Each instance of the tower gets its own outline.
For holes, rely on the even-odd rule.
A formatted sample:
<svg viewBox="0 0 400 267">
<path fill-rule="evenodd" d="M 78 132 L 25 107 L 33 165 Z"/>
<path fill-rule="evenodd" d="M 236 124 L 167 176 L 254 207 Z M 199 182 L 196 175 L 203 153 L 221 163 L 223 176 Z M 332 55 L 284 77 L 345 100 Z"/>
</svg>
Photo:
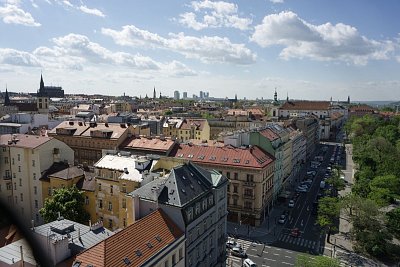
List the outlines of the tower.
<svg viewBox="0 0 400 267">
<path fill-rule="evenodd" d="M 4 106 L 10 106 L 11 104 L 9 97 L 8 91 L 7 89 L 7 85 L 6 88 L 4 100 Z"/>
<path fill-rule="evenodd" d="M 275 87 L 274 98 L 274 102 L 277 102 L 277 92 Z"/>
<path fill-rule="evenodd" d="M 347 103 L 348 104 L 350 104 L 350 96 L 348 96 Z"/>
<path fill-rule="evenodd" d="M 153 95 L 153 99 L 156 99 L 156 92 L 155 87 L 154 85 Z"/>
<path fill-rule="evenodd" d="M 288 91 L 287 93 L 287 99 L 285 100 L 289 101 Z"/>
<path fill-rule="evenodd" d="M 43 78 L 41 73 L 40 86 L 40 87 L 38 91 L 37 92 L 37 104 L 38 112 L 41 113 L 48 113 L 49 109 L 49 98 L 45 89 Z"/>
</svg>

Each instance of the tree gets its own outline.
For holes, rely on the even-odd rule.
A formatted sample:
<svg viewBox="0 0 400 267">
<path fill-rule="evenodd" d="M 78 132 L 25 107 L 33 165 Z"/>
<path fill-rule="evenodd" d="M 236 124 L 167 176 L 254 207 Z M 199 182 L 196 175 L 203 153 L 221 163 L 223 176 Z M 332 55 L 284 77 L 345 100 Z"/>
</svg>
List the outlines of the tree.
<svg viewBox="0 0 400 267">
<path fill-rule="evenodd" d="M 393 175 L 386 175 L 382 176 L 378 176 L 373 179 L 370 183 L 370 187 L 371 191 L 368 196 L 368 197 L 376 202 L 380 206 L 385 206 L 393 203 L 396 198 L 400 198 L 400 179 Z"/>
<path fill-rule="evenodd" d="M 339 217 L 340 212 L 340 208 L 339 201 L 336 197 L 324 197 L 319 200 L 318 211 L 317 223 L 323 228 L 327 229 L 328 230 L 328 234 L 327 238 L 329 244 L 330 240 L 331 231 L 336 229 L 335 227 L 335 223 Z"/>
<path fill-rule="evenodd" d="M 397 208 L 390 211 L 386 214 L 386 226 L 391 233 L 397 238 L 400 239 L 400 208 Z"/>
<path fill-rule="evenodd" d="M 333 170 L 332 175 L 330 178 L 326 179 L 326 182 L 332 186 L 336 192 L 339 191 L 343 190 L 345 187 L 345 181 L 341 178 L 340 177 L 343 173 L 340 169 L 340 167 L 339 166 L 335 166 Z"/>
<path fill-rule="evenodd" d="M 295 267 L 338 267 L 340 266 L 340 262 L 338 259 L 330 258 L 323 256 L 312 256 L 305 254 L 299 254 L 296 259 Z"/>
<path fill-rule="evenodd" d="M 90 216 L 84 208 L 84 201 L 83 192 L 78 190 L 75 185 L 73 187 L 67 188 L 61 188 L 54 190 L 53 196 L 45 200 L 44 208 L 40 209 L 40 213 L 46 222 L 50 222 L 56 220 L 58 217 L 58 213 L 66 219 L 81 223 L 86 224 L 90 218 Z"/>
</svg>

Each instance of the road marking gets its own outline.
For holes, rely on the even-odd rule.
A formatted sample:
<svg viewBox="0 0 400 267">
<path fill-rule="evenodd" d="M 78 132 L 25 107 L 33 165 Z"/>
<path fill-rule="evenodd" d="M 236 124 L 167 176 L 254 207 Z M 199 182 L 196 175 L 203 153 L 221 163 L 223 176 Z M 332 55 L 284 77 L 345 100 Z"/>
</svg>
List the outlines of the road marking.
<svg viewBox="0 0 400 267">
<path fill-rule="evenodd" d="M 273 255 L 278 256 L 281 254 L 273 253 Z"/>
<path fill-rule="evenodd" d="M 291 265 L 293 266 L 295 264 L 285 262 L 281 262 L 282 264 Z"/>
<path fill-rule="evenodd" d="M 285 255 L 286 258 L 293 258 L 291 256 Z"/>
<path fill-rule="evenodd" d="M 265 258 L 263 259 L 268 260 L 276 262 L 276 260 L 274 259 Z"/>
</svg>

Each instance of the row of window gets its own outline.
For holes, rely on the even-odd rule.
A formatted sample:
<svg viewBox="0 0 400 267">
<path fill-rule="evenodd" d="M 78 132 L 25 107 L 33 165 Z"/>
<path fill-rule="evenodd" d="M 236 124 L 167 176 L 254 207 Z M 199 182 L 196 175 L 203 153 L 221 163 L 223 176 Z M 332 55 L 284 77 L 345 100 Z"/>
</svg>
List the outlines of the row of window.
<svg viewBox="0 0 400 267">
<path fill-rule="evenodd" d="M 178 260 L 177 262 L 177 257 L 176 253 L 173 254 L 171 258 L 171 262 L 169 258 L 165 260 L 163 265 L 157 265 L 160 267 L 167 267 L 174 266 L 180 261 L 183 259 L 183 249 L 181 246 L 178 251 Z M 171 263 L 172 265 L 169 264 Z"/>
<path fill-rule="evenodd" d="M 214 202 L 213 195 L 209 195 L 209 196 L 204 198 L 193 205 L 187 208 L 186 209 L 186 217 L 188 222 L 192 221 L 194 218 L 194 216 L 198 216 L 202 213 L 204 212 L 210 207 L 214 205 Z"/>
<path fill-rule="evenodd" d="M 126 185 L 124 182 L 122 185 L 121 192 L 125 193 L 127 192 Z M 109 191 L 111 195 L 114 193 L 114 186 L 112 185 L 110 185 L 110 191 Z M 102 191 L 102 184 L 100 183 L 98 183 L 98 191 Z"/>
</svg>

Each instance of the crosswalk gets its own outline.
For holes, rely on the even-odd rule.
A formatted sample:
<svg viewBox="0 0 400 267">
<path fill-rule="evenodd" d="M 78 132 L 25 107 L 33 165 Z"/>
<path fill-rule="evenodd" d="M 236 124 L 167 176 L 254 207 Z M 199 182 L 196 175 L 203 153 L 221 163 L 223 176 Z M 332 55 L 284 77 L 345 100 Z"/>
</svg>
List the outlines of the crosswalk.
<svg viewBox="0 0 400 267">
<path fill-rule="evenodd" d="M 251 247 L 253 243 L 257 243 L 256 241 L 252 242 L 253 241 L 242 240 L 238 240 L 232 237 L 228 237 L 228 240 L 231 241 L 235 241 L 239 244 L 240 244 L 243 250 L 243 251 L 247 252 L 247 249 L 248 251 L 249 247 Z"/>
<path fill-rule="evenodd" d="M 312 250 L 314 250 L 317 244 L 316 241 L 308 240 L 298 237 L 293 237 L 288 234 L 285 234 L 281 233 L 278 239 L 279 240 L 285 243 L 292 244 L 294 245 L 303 247 L 308 248 Z"/>
</svg>

